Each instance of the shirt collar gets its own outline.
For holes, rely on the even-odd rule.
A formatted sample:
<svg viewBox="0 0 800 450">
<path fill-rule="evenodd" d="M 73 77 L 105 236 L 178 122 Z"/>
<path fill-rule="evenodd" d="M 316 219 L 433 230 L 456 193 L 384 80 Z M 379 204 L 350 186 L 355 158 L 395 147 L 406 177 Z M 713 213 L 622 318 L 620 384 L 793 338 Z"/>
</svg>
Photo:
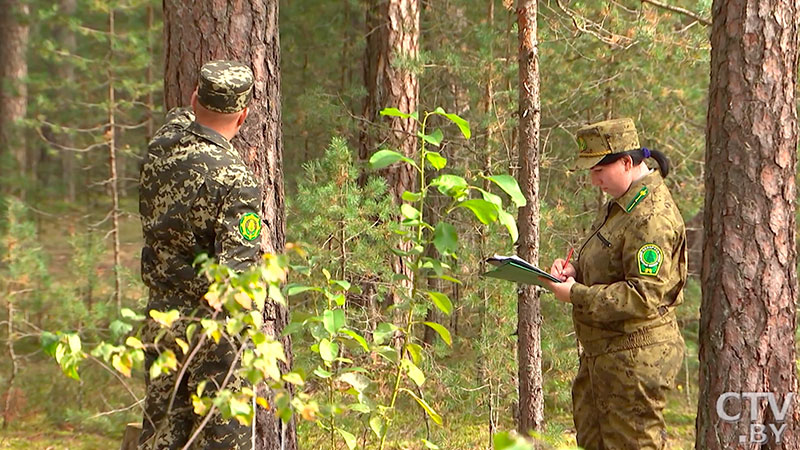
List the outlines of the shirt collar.
<svg viewBox="0 0 800 450">
<path fill-rule="evenodd" d="M 615 200 L 622 210 L 629 213 L 635 208 L 639 201 L 643 200 L 646 196 L 651 194 L 659 185 L 664 184 L 660 172 L 654 170 L 638 180 L 633 182 L 627 191 L 619 198 Z"/>
<path fill-rule="evenodd" d="M 216 131 L 208 127 L 202 125 L 195 121 L 189 125 L 188 130 L 193 134 L 227 150 L 233 150 L 233 146 L 226 138 Z"/>
</svg>

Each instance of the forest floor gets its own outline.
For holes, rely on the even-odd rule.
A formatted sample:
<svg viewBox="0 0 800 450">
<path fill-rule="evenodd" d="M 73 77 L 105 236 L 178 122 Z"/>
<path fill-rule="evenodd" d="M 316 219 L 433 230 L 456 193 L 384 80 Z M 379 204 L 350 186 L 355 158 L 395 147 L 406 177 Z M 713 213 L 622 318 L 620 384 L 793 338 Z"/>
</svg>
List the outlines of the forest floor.
<svg viewBox="0 0 800 450">
<path fill-rule="evenodd" d="M 120 414 L 98 417 L 98 413 L 118 408 L 119 403 L 130 403 L 128 394 L 108 375 L 87 375 L 80 384 L 61 375 L 55 362 L 36 352 L 35 346 L 27 345 L 32 348 L 24 361 L 17 384 L 10 423 L 6 429 L 0 429 L 0 450 L 95 450 L 118 449 L 125 423 L 141 417 L 138 408 L 133 407 Z M 476 411 L 483 406 L 475 405 L 475 410 L 467 409 L 455 402 L 442 401 L 438 412 L 446 419 L 443 428 L 431 424 L 431 435 L 442 449 L 486 449 L 489 441 L 488 424 L 484 413 Z M 47 256 L 47 264 L 54 283 L 70 283 L 70 272 L 66 269 L 73 261 L 73 251 L 66 237 L 80 228 L 80 218 L 67 212 L 58 213 L 59 228 L 65 233 L 54 233 L 49 228 L 53 218 L 40 217 L 37 226 L 40 232 L 40 243 Z M 666 416 L 669 427 L 669 449 L 694 449 L 696 380 L 696 351 L 689 378 L 682 369 L 680 377 L 689 382 L 690 395 L 686 395 L 684 382 L 679 390 L 670 395 Z M 131 277 L 137 277 L 141 242 L 140 224 L 135 215 L 124 215 L 121 222 L 121 244 L 123 265 Z M 570 414 L 562 408 L 550 413 L 544 435 L 554 448 L 572 448 L 575 442 Z M 392 434 L 399 439 L 396 449 L 422 449 L 418 438 L 421 434 L 419 417 L 399 417 Z M 328 448 L 326 434 L 312 422 L 300 425 L 300 448 Z M 97 298 L 108 302 L 110 298 L 109 281 L 112 277 L 111 253 L 107 248 L 95 270 L 98 278 L 106 280 L 106 286 L 98 289 Z M 437 364 L 470 365 L 470 361 L 457 361 L 458 358 L 470 358 L 469 353 L 455 352 Z M 0 361 L 0 384 L 5 384 L 10 369 L 4 353 Z M 498 431 L 508 430 L 514 427 L 513 417 L 499 417 Z M 129 287 L 137 292 L 127 292 L 126 298 L 142 299 L 141 286 L 134 283 Z M 137 379 L 131 381 L 130 387 L 136 395 L 143 395 L 143 382 Z M 135 211 L 135 204 L 126 204 L 125 210 Z M 567 392 L 557 394 L 568 397 L 568 380 L 563 385 Z M 353 424 L 354 431 L 363 428 L 363 424 Z M 341 441 L 338 448 L 346 448 Z M 405 441 L 399 436 L 409 436 Z"/>
</svg>

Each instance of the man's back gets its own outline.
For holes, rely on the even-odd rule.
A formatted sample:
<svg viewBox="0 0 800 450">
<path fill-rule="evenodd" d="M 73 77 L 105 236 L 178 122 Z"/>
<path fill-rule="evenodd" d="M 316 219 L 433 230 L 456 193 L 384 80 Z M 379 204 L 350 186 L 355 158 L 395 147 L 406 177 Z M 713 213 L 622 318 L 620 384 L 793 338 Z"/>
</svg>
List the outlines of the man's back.
<svg viewBox="0 0 800 450">
<path fill-rule="evenodd" d="M 192 264 L 197 255 L 205 253 L 238 270 L 243 269 L 257 261 L 259 249 L 258 237 L 261 225 L 258 213 L 261 203 L 258 187 L 239 156 L 228 141 L 220 134 L 194 121 L 194 114 L 186 109 L 176 109 L 167 114 L 167 122 L 158 131 L 151 141 L 141 170 L 140 191 L 140 209 L 145 244 L 142 253 L 142 278 L 151 290 L 151 302 L 163 299 L 164 305 L 155 304 L 150 307 L 195 307 L 208 288 L 208 282 L 197 274 Z"/>
</svg>

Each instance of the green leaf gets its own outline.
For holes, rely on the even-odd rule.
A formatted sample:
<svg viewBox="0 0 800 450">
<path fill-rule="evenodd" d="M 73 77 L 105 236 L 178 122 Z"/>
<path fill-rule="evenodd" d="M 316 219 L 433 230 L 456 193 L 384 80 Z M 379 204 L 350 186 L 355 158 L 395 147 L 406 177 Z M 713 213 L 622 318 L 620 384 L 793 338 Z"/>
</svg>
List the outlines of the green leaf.
<svg viewBox="0 0 800 450">
<path fill-rule="evenodd" d="M 356 438 L 354 435 L 340 428 L 335 429 L 343 438 L 349 450 L 355 449 L 357 443 Z"/>
<path fill-rule="evenodd" d="M 339 380 L 351 385 L 355 389 L 360 393 L 368 389 L 371 383 L 371 380 L 365 376 L 358 373 L 348 372 L 350 373 L 345 373 L 340 376 Z"/>
<path fill-rule="evenodd" d="M 230 413 L 232 417 L 239 418 L 247 423 L 249 423 L 252 418 L 253 413 L 251 405 L 249 402 L 242 401 L 234 397 L 233 397 L 227 402 L 230 408 Z"/>
<path fill-rule="evenodd" d="M 56 348 L 58 344 L 60 339 L 58 335 L 45 331 L 41 333 L 40 339 L 41 347 L 46 354 L 52 357 L 55 357 Z"/>
<path fill-rule="evenodd" d="M 503 191 L 507 193 L 518 208 L 526 205 L 527 201 L 520 189 L 516 179 L 510 175 L 504 174 L 487 177 L 488 179 L 500 187 Z"/>
<path fill-rule="evenodd" d="M 437 152 L 426 152 L 426 158 L 428 161 L 435 169 L 440 170 L 446 166 L 447 159 L 443 157 Z"/>
<path fill-rule="evenodd" d="M 414 116 L 413 115 L 404 113 L 398 109 L 393 107 L 390 107 L 382 109 L 379 114 L 382 116 L 399 117 L 406 119 Z"/>
<path fill-rule="evenodd" d="M 458 284 L 463 284 L 461 281 L 455 278 L 446 275 L 443 275 L 434 277 L 435 278 L 443 279 L 443 280 Z"/>
<path fill-rule="evenodd" d="M 447 295 L 441 292 L 429 291 L 427 293 L 429 297 L 436 307 L 440 310 L 447 315 L 452 314 L 453 306 L 451 301 Z"/>
<path fill-rule="evenodd" d="M 390 150 L 381 150 L 372 155 L 369 161 L 370 167 L 374 170 L 378 170 L 389 166 L 400 161 L 406 162 L 416 166 L 412 160 L 397 152 Z"/>
<path fill-rule="evenodd" d="M 498 216 L 499 222 L 507 228 L 512 240 L 512 244 L 516 242 L 518 238 L 518 231 L 515 219 L 512 215 L 501 209 L 498 211 L 499 215 Z"/>
<path fill-rule="evenodd" d="M 496 205 L 498 208 L 502 208 L 502 200 L 498 195 L 492 194 L 492 193 L 479 188 L 477 188 L 481 193 L 484 200 Z"/>
<path fill-rule="evenodd" d="M 407 393 L 418 402 L 418 403 L 425 411 L 433 421 L 439 425 L 442 425 L 442 419 L 440 415 L 434 411 L 428 403 L 424 400 L 419 397 L 411 391 L 405 388 L 400 388 L 400 390 Z"/>
<path fill-rule="evenodd" d="M 455 207 L 463 207 L 472 211 L 478 220 L 485 224 L 491 223 L 497 220 L 498 214 L 498 207 L 494 204 L 485 200 L 479 199 L 471 199 L 460 203 Z"/>
<path fill-rule="evenodd" d="M 128 308 L 122 308 L 120 311 L 120 315 L 124 318 L 136 321 L 140 321 L 145 319 L 145 316 L 140 314 L 135 313 L 134 311 Z"/>
<path fill-rule="evenodd" d="M 461 195 L 468 186 L 468 184 L 465 179 L 459 176 L 448 174 L 443 174 L 431 181 L 431 186 L 437 186 L 437 189 L 442 193 L 449 196 L 454 197 Z"/>
<path fill-rule="evenodd" d="M 329 284 L 338 286 L 344 290 L 344 291 L 348 291 L 351 287 L 351 283 L 345 280 L 331 280 L 330 279 Z"/>
<path fill-rule="evenodd" d="M 414 343 L 406 344 L 406 349 L 411 357 L 413 362 L 418 365 L 422 360 L 422 347 L 419 345 Z"/>
<path fill-rule="evenodd" d="M 295 385 L 302 386 L 304 385 L 304 381 L 302 375 L 296 371 L 292 371 L 282 376 L 283 380 Z"/>
<path fill-rule="evenodd" d="M 535 448 L 522 437 L 515 435 L 517 434 L 512 435 L 507 432 L 502 432 L 495 435 L 493 439 L 493 448 L 496 450 L 532 450 Z"/>
<path fill-rule="evenodd" d="M 401 214 L 408 219 L 414 220 L 420 218 L 420 211 L 415 208 L 406 202 L 401 205 Z"/>
<path fill-rule="evenodd" d="M 468 122 L 457 115 L 452 113 L 446 113 L 440 106 L 433 112 L 445 116 L 458 126 L 462 133 L 466 139 L 470 139 L 471 135 L 470 128 Z"/>
<path fill-rule="evenodd" d="M 193 336 L 198 326 L 196 323 L 192 323 L 187 326 L 186 331 L 186 337 L 187 342 L 191 342 Z"/>
<path fill-rule="evenodd" d="M 355 403 L 355 404 L 348 405 L 350 410 L 366 414 L 370 413 L 372 411 L 370 407 L 368 405 L 364 404 Z"/>
<path fill-rule="evenodd" d="M 421 441 L 425 446 L 425 448 L 432 450 L 440 450 L 440 447 L 437 445 L 431 442 L 426 439 L 421 439 Z"/>
<path fill-rule="evenodd" d="M 425 376 L 423 372 L 411 361 L 407 359 L 403 359 L 401 364 L 406 371 L 408 375 L 416 385 L 420 387 L 424 384 L 425 380 Z"/>
<path fill-rule="evenodd" d="M 376 328 L 373 333 L 373 340 L 376 344 L 381 345 L 389 339 L 391 338 L 397 328 L 394 324 L 388 323 L 383 322 L 383 323 L 378 324 Z"/>
<path fill-rule="evenodd" d="M 300 293 L 312 290 L 315 291 L 320 291 L 320 289 L 316 287 L 300 285 L 296 284 L 291 284 L 286 287 L 286 295 L 290 297 L 296 295 L 300 294 Z"/>
<path fill-rule="evenodd" d="M 324 361 L 329 362 L 333 362 L 339 354 L 339 349 L 338 344 L 327 339 L 322 339 L 319 344 L 319 351 L 320 355 Z"/>
<path fill-rule="evenodd" d="M 342 329 L 341 332 L 349 336 L 359 343 L 363 349 L 367 352 L 369 352 L 369 346 L 367 342 L 362 336 L 355 332 L 351 330 L 347 329 Z"/>
<path fill-rule="evenodd" d="M 334 310 L 325 310 L 323 314 L 323 324 L 325 328 L 332 336 L 336 335 L 341 328 L 345 326 L 345 315 L 344 311 L 340 309 Z"/>
<path fill-rule="evenodd" d="M 385 422 L 383 418 L 378 415 L 373 415 L 369 421 L 369 425 L 374 434 L 379 438 L 383 437 L 386 430 Z"/>
<path fill-rule="evenodd" d="M 431 135 L 422 134 L 421 132 L 417 132 L 417 136 L 421 138 L 425 141 L 437 147 L 439 147 L 443 138 L 443 134 L 442 130 L 437 128 Z"/>
<path fill-rule="evenodd" d="M 313 373 L 319 377 L 325 379 L 329 378 L 334 375 L 330 372 L 318 366 L 314 371 Z"/>
<path fill-rule="evenodd" d="M 398 352 L 392 347 L 388 346 L 381 346 L 377 348 L 377 353 L 388 361 L 394 364 L 398 363 L 399 356 Z"/>
<path fill-rule="evenodd" d="M 450 332 L 443 326 L 437 323 L 427 321 L 423 323 L 431 328 L 439 334 L 442 339 L 449 347 L 452 343 Z"/>
<path fill-rule="evenodd" d="M 401 198 L 405 201 L 412 203 L 419 201 L 422 197 L 420 193 L 413 193 L 408 191 L 404 191 Z"/>
<path fill-rule="evenodd" d="M 453 253 L 455 253 L 458 247 L 458 238 L 456 228 L 451 224 L 444 222 L 438 222 L 434 231 L 433 243 L 438 252 L 442 255 L 447 255 Z"/>
<path fill-rule="evenodd" d="M 81 350 L 81 341 L 79 336 L 75 333 L 67 334 L 67 342 L 71 353 L 79 353 Z"/>
</svg>

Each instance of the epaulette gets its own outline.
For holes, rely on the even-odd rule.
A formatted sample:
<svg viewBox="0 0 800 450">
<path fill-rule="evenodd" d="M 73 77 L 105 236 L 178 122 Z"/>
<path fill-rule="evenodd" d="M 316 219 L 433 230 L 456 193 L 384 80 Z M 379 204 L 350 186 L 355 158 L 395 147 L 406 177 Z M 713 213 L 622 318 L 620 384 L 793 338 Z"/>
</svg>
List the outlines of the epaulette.
<svg viewBox="0 0 800 450">
<path fill-rule="evenodd" d="M 632 199 L 625 209 L 625 211 L 629 213 L 648 195 L 649 191 L 647 186 L 643 186 L 639 191 L 636 196 Z"/>
</svg>

